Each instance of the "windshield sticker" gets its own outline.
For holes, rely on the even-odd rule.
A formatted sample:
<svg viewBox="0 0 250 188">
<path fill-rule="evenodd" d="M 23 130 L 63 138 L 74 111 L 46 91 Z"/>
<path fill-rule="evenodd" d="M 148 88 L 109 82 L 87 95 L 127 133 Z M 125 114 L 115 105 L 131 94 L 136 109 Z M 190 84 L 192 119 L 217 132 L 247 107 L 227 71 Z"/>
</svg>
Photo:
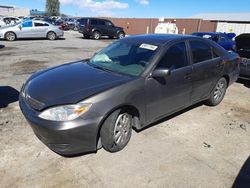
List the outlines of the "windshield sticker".
<svg viewBox="0 0 250 188">
<path fill-rule="evenodd" d="M 140 48 L 151 50 L 154 51 L 159 47 L 157 46 L 156 46 L 148 44 L 142 44 L 141 43 Z"/>
</svg>

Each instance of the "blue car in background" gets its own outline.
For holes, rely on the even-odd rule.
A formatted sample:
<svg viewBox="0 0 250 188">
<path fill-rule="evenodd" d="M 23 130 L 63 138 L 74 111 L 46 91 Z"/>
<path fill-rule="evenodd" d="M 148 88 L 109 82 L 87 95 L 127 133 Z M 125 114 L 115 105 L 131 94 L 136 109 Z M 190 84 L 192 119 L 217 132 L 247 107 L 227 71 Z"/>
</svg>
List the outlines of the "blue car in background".
<svg viewBox="0 0 250 188">
<path fill-rule="evenodd" d="M 232 40 L 236 35 L 235 33 L 229 33 L 213 32 L 196 32 L 191 35 L 193 35 L 212 40 L 217 43 L 221 46 L 228 51 L 235 51 L 235 42 L 236 41 Z"/>
</svg>

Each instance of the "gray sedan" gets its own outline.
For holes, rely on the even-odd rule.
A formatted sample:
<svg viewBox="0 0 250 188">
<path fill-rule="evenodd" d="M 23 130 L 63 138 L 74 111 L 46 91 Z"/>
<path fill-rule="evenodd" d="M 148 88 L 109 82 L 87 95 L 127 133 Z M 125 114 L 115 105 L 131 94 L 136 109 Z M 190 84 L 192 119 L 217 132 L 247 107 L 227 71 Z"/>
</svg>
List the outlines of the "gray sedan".
<svg viewBox="0 0 250 188">
<path fill-rule="evenodd" d="M 4 39 L 9 41 L 13 41 L 20 38 L 46 38 L 50 40 L 54 40 L 58 38 L 63 36 L 64 32 L 57 27 L 48 23 L 43 21 L 33 20 L 28 20 L 23 22 L 22 22 L 14 25 L 1 28 L 0 29 L 0 39 Z"/>
<path fill-rule="evenodd" d="M 140 131 L 154 122 L 179 111 L 189 106 L 202 101 L 211 106 L 217 106 L 222 100 L 228 87 L 237 80 L 239 72 L 238 55 L 229 53 L 217 44 L 212 41 L 193 36 L 175 35 L 143 35 L 124 38 L 113 43 L 96 54 L 90 59 L 63 65 L 38 72 L 29 78 L 22 88 L 19 100 L 21 109 L 37 137 L 50 148 L 57 153 L 64 155 L 70 155 L 95 151 L 102 146 L 109 152 L 116 152 L 122 150 L 129 142 L 132 132 L 132 127 Z"/>
</svg>

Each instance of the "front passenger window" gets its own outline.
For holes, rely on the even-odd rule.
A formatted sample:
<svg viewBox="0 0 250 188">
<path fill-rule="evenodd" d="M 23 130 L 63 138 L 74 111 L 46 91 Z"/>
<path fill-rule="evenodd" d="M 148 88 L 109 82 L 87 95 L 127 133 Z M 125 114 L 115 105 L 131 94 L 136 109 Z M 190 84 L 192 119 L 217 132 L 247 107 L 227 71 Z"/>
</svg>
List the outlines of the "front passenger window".
<svg viewBox="0 0 250 188">
<path fill-rule="evenodd" d="M 177 44 L 176 44 L 169 48 L 159 63 L 157 67 L 158 68 L 165 68 L 171 70 L 172 70 L 176 69 L 181 68 L 188 65 L 187 55 L 186 46 L 184 42 L 182 42 Z"/>
<path fill-rule="evenodd" d="M 32 21 L 27 21 L 23 23 L 22 24 L 23 29 L 24 28 L 28 28 L 33 26 L 32 23 Z"/>
</svg>

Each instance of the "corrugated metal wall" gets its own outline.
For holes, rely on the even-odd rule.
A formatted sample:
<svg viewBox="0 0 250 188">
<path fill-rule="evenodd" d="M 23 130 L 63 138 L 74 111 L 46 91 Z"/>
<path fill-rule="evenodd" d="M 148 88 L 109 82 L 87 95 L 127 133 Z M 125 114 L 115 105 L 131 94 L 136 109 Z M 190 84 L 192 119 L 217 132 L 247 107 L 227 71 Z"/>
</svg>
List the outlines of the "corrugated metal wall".
<svg viewBox="0 0 250 188">
<path fill-rule="evenodd" d="M 106 18 L 112 21 L 116 26 L 119 26 L 124 28 L 126 33 L 130 35 L 139 34 L 144 34 L 148 32 L 149 33 L 154 33 L 155 28 L 158 24 L 159 23 L 159 19 L 153 18 L 152 19 L 148 18 Z M 190 34 L 194 32 L 203 31 L 212 32 L 216 31 L 217 23 L 215 22 L 207 21 L 199 19 L 175 19 L 179 32 L 181 35 L 184 28 L 186 34 Z M 173 18 L 171 19 L 165 19 L 164 22 L 169 22 L 174 20 Z"/>
<path fill-rule="evenodd" d="M 226 33 L 233 32 L 237 34 L 235 35 L 238 35 L 244 33 L 250 33 L 250 24 L 246 23 L 230 23 L 224 22 L 220 22 L 217 24 L 217 28 L 216 31 L 219 32 L 228 32 Z"/>
</svg>

